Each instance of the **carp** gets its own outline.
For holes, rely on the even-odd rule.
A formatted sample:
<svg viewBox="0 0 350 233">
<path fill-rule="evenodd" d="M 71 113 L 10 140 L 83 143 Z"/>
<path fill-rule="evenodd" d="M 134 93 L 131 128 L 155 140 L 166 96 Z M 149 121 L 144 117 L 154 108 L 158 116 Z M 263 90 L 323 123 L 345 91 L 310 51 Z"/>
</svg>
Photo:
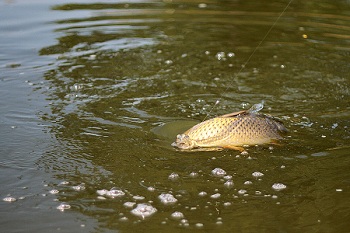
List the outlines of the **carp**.
<svg viewBox="0 0 350 233">
<path fill-rule="evenodd" d="M 182 134 L 178 134 L 176 140 L 176 141 L 171 145 L 181 150 L 188 151 L 204 151 L 221 150 L 225 148 L 244 151 L 243 145 L 256 145 L 272 143 L 283 138 L 281 135 L 287 131 L 282 122 L 272 116 L 260 113 L 259 112 L 263 107 L 263 102 L 254 105 L 248 110 L 240 111 L 216 117 L 202 122 L 194 126 Z"/>
</svg>

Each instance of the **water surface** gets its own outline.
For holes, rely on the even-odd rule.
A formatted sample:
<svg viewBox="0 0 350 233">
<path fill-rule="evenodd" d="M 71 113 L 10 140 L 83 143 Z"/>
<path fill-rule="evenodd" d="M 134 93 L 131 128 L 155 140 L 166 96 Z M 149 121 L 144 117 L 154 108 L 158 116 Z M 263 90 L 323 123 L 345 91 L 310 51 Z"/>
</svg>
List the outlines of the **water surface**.
<svg viewBox="0 0 350 233">
<path fill-rule="evenodd" d="M 22 1 L 0 1 L 0 70 L 0 127 L 2 134 L 0 142 L 1 190 L 1 226 L 8 232 L 45 232 L 49 231 L 70 232 L 178 232 L 186 230 L 232 232 L 345 232 L 349 229 L 350 211 L 349 191 L 350 139 L 350 82 L 349 78 L 350 16 L 348 1 L 293 2 L 272 29 L 264 41 L 260 43 L 289 1 L 100 1 Z M 169 146 L 177 133 L 206 118 L 246 109 L 263 100 L 265 104 L 264 112 L 281 118 L 289 130 L 288 136 L 279 145 L 250 147 L 246 156 L 234 151 L 182 153 Z M 137 204 L 145 204 L 158 210 L 148 217 L 146 212 L 138 216 Z"/>
</svg>

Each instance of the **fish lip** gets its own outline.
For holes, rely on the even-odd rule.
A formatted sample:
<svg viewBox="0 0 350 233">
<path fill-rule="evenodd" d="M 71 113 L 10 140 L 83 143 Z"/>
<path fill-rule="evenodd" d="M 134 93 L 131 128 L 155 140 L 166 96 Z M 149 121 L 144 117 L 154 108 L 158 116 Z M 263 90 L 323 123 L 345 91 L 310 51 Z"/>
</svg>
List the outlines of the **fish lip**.
<svg viewBox="0 0 350 233">
<path fill-rule="evenodd" d="M 174 142 L 170 145 L 178 149 L 183 150 L 189 150 L 193 148 L 193 147 L 186 144 L 187 143 L 182 143 Z"/>
<path fill-rule="evenodd" d="M 188 135 L 184 134 L 178 134 L 176 138 L 176 141 L 171 144 L 172 146 L 177 148 L 181 150 L 189 150 L 194 148 L 193 142 L 192 141 Z"/>
</svg>

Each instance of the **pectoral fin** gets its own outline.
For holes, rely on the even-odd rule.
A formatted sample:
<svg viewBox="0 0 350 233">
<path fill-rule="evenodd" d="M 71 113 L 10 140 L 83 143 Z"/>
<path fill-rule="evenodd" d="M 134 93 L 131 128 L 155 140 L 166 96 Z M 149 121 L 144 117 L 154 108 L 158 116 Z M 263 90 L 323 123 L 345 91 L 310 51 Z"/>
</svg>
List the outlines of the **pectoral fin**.
<svg viewBox="0 0 350 233">
<path fill-rule="evenodd" d="M 235 146 L 227 145 L 228 146 L 223 146 L 223 148 L 228 149 L 237 150 L 241 152 L 245 151 L 245 149 L 244 148 L 239 146 Z"/>
</svg>

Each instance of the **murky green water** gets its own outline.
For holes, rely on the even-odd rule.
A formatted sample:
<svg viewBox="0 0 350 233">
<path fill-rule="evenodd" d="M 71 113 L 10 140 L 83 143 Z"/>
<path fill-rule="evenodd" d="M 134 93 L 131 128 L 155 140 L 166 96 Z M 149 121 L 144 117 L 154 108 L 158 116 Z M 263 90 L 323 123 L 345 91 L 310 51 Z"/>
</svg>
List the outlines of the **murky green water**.
<svg viewBox="0 0 350 233">
<path fill-rule="evenodd" d="M 0 131 L 0 154 L 1 182 L 0 222 L 4 232 L 175 232 L 196 230 L 210 232 L 348 232 L 350 228 L 350 131 L 350 25 L 350 6 L 348 1 L 294 1 L 273 28 L 261 45 L 257 47 L 286 5 L 288 1 L 113 1 L 65 1 L 19 0 L 0 2 Z M 264 112 L 281 118 L 290 131 L 282 145 L 250 147 L 246 156 L 234 151 L 184 153 L 174 150 L 170 145 L 176 135 L 205 118 L 249 108 L 262 100 L 266 102 Z M 150 216 L 137 216 L 133 214 L 137 204 L 146 204 L 158 210 Z M 227 174 L 215 175 L 216 168 L 222 169 Z M 171 194 L 174 199 L 165 200 L 161 194 Z"/>
</svg>

